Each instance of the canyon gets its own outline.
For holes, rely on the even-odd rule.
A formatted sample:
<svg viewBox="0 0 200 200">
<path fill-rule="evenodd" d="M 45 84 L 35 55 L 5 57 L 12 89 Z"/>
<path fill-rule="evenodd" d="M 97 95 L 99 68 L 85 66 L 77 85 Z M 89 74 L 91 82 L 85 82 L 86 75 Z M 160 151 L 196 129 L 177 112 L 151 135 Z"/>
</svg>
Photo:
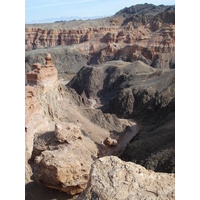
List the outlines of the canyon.
<svg viewBox="0 0 200 200">
<path fill-rule="evenodd" d="M 131 8 L 117 12 L 114 16 L 106 18 L 93 20 L 80 21 L 60 22 L 49 24 L 26 25 L 25 36 L 26 62 L 26 70 L 30 72 L 33 62 L 44 62 L 46 51 L 46 48 L 50 52 L 59 72 L 77 73 L 83 65 L 92 65 L 106 62 L 112 60 L 121 60 L 131 62 L 138 60 L 141 60 L 147 64 L 155 68 L 170 68 L 175 69 L 175 8 L 172 6 L 155 6 L 151 4 L 146 4 L 137 9 L 141 11 L 131 13 Z"/>
<path fill-rule="evenodd" d="M 49 24 L 30 24 L 25 27 L 25 160 L 25 169 L 26 199 L 52 199 L 51 193 L 59 199 L 149 199 L 175 199 L 175 96 L 175 6 L 156 6 L 149 4 L 140 4 L 121 10 L 111 17 L 91 20 L 76 20 L 68 22 L 57 22 Z M 31 195 L 35 189 L 36 197 Z"/>
</svg>

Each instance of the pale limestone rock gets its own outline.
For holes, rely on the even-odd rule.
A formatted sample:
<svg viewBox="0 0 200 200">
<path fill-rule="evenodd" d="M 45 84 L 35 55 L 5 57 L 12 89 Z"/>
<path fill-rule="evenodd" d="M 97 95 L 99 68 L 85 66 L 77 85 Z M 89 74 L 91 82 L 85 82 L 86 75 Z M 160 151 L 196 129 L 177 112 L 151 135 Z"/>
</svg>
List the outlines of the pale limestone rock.
<svg viewBox="0 0 200 200">
<path fill-rule="evenodd" d="M 152 200 L 156 199 L 163 200 L 167 200 L 175 199 L 175 174 L 156 173 L 152 171 L 148 170 L 141 166 L 130 162 L 125 162 L 114 156 L 110 156 L 101 158 L 95 161 L 91 168 L 90 179 L 88 185 L 86 189 L 76 200 L 91 200 L 95 199 L 102 200 L 106 200 L 110 199 L 115 200 L 138 200 L 145 199 Z"/>
<path fill-rule="evenodd" d="M 80 129 L 80 127 L 72 123 L 66 123 L 65 127 L 60 124 L 56 124 L 55 127 L 55 136 L 58 141 L 62 143 L 63 142 L 71 143 L 78 139 L 82 139 L 82 135 Z"/>
</svg>

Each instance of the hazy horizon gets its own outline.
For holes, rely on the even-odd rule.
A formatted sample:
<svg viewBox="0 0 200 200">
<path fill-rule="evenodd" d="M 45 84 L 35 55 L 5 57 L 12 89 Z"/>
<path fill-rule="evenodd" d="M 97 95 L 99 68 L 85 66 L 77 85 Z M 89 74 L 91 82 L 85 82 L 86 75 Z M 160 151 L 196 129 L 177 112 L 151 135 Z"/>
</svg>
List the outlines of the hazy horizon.
<svg viewBox="0 0 200 200">
<path fill-rule="evenodd" d="M 111 16 L 123 8 L 132 6 L 132 5 L 148 3 L 150 4 L 159 5 L 163 4 L 166 5 L 175 5 L 175 0 L 160 0 L 162 1 L 153 0 L 147 1 L 149 0 L 124 0 L 122 3 L 121 0 L 112 0 L 108 1 L 104 0 L 76 0 L 72 1 L 58 0 L 33 0 L 35 1 L 29 0 L 25 0 L 25 24 L 38 23 L 47 23 L 62 20 L 85 19 L 83 20 L 98 18 L 102 17 Z"/>
</svg>

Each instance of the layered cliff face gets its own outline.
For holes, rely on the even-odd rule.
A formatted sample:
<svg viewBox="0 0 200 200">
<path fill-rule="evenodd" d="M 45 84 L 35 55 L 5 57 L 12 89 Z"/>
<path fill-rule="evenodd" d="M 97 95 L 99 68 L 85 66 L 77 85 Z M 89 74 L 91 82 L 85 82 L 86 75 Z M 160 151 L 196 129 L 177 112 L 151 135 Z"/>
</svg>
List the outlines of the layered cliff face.
<svg viewBox="0 0 200 200">
<path fill-rule="evenodd" d="M 27 74 L 27 81 L 28 85 L 25 88 L 25 134 L 26 142 L 25 140 L 26 154 L 26 172 L 25 176 L 26 178 L 26 182 L 29 182 L 32 174 L 32 171 L 29 164 L 29 160 L 31 157 L 33 149 L 33 142 L 35 133 L 43 131 L 48 131 L 50 127 L 49 125 L 50 121 L 49 119 L 53 117 L 53 113 L 49 112 L 52 110 L 50 101 L 47 106 L 43 107 L 40 98 L 46 94 L 50 93 L 52 89 L 55 90 L 58 86 L 57 74 L 57 70 L 53 64 L 50 54 L 47 54 L 46 59 L 46 63 L 43 67 L 41 64 L 37 63 L 33 65 L 33 71 Z"/>
<path fill-rule="evenodd" d="M 58 86 L 57 79 L 57 70 L 55 66 L 53 64 L 52 59 L 50 54 L 47 54 L 46 59 L 46 63 L 42 67 L 40 63 L 35 63 L 33 66 L 33 71 L 27 73 L 27 84 L 30 85 L 38 85 L 44 88 L 44 89 L 48 88 L 52 88 L 56 87 L 57 84 Z"/>
<path fill-rule="evenodd" d="M 102 19 L 93 20 L 68 22 L 48 24 L 48 26 L 44 24 L 38 25 L 26 25 L 25 36 L 25 49 L 28 51 L 35 49 L 41 49 L 41 54 L 43 48 L 55 47 L 61 51 L 65 46 L 69 46 L 70 51 L 76 50 L 75 54 L 85 55 L 85 60 L 84 64 L 97 64 L 112 60 L 120 60 L 132 62 L 137 60 L 141 60 L 147 64 L 155 68 L 174 68 L 175 64 L 175 12 L 173 6 L 154 6 L 150 4 L 145 4 L 147 5 L 131 7 L 122 11 L 111 17 Z M 69 58 L 71 65 L 68 61 L 68 65 L 62 62 L 65 60 L 66 55 L 64 52 L 61 56 L 52 56 L 55 62 L 62 63 L 63 69 L 61 70 L 58 63 L 58 68 L 59 72 L 68 72 L 73 71 L 73 64 Z M 31 54 L 34 55 L 35 62 L 38 58 L 37 52 L 33 51 Z M 30 68 L 31 64 L 28 58 L 25 64 Z M 76 72 L 83 66 L 81 62 L 75 71 Z M 28 57 L 30 57 L 30 53 L 26 53 Z"/>
<path fill-rule="evenodd" d="M 40 104 L 39 100 L 37 99 L 36 92 L 34 88 L 30 86 L 26 86 L 25 89 L 25 182 L 28 183 L 32 174 L 32 171 L 28 161 L 31 157 L 33 149 L 33 144 L 34 134 L 39 131 L 49 130 L 48 129 L 48 122 L 44 114 L 44 112 L 42 107 Z"/>
<path fill-rule="evenodd" d="M 108 31 L 112 31 L 112 28 L 107 28 L 103 27 L 96 29 L 92 28 L 86 28 L 82 30 L 71 30 L 65 29 L 61 30 L 49 29 L 35 28 L 31 27 L 25 29 L 25 49 L 28 50 L 36 49 L 40 48 L 44 48 L 61 45 L 70 45 L 82 43 L 87 41 L 94 40 L 96 36 Z"/>
</svg>

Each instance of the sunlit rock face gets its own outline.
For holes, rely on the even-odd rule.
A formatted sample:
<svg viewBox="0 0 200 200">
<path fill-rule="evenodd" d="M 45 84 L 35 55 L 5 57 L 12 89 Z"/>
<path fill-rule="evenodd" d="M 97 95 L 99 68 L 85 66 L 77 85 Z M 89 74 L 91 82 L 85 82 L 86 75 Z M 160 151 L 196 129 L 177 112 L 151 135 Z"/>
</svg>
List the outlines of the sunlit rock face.
<svg viewBox="0 0 200 200">
<path fill-rule="evenodd" d="M 91 168 L 90 178 L 86 190 L 76 199 L 79 200 L 85 199 L 83 200 L 99 199 L 103 200 L 110 199 L 120 199 L 124 200 L 141 199 L 175 199 L 175 174 L 158 173 L 148 170 L 141 166 L 134 163 L 129 162 L 125 162 L 114 156 L 110 156 L 101 158 L 95 161 Z"/>
<path fill-rule="evenodd" d="M 33 71 L 27 73 L 27 84 L 32 86 L 37 85 L 41 86 L 44 88 L 54 88 L 57 84 L 58 86 L 57 79 L 57 70 L 53 63 L 52 59 L 50 54 L 47 54 L 46 59 L 45 57 L 46 61 L 45 65 L 42 65 L 38 63 L 33 64 Z"/>
</svg>

